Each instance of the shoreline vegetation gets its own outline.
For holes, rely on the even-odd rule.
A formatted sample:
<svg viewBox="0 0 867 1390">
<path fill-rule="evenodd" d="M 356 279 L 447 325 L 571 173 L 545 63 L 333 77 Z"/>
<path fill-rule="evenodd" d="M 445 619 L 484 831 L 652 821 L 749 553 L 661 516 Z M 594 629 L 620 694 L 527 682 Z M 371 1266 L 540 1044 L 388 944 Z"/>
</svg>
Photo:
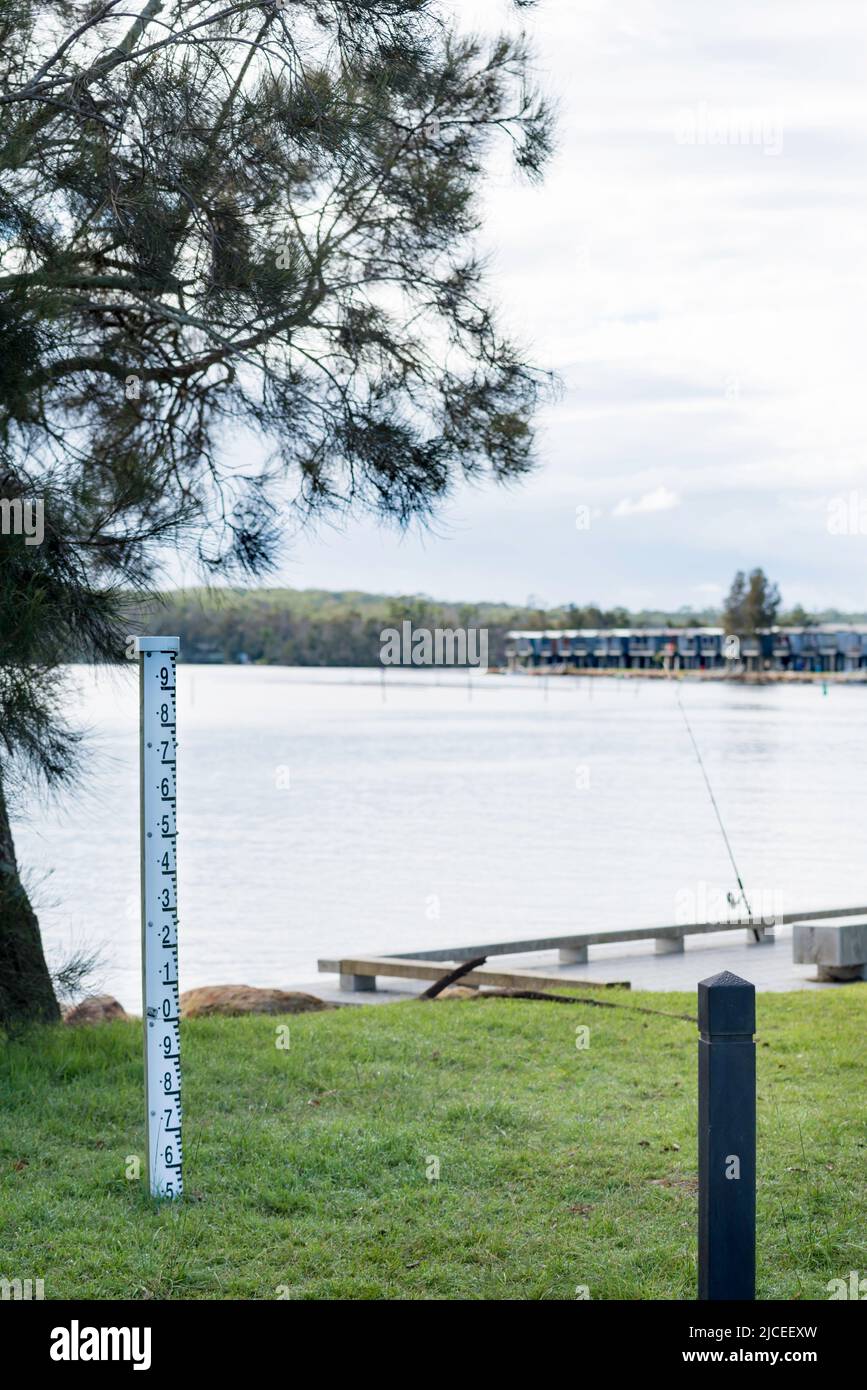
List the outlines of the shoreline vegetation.
<svg viewBox="0 0 867 1390">
<path fill-rule="evenodd" d="M 391 596 L 352 590 L 201 588 L 167 592 L 148 608 L 130 604 L 129 620 L 147 635 L 170 631 L 181 638 L 181 661 L 200 664 L 247 664 L 330 667 L 379 667 L 382 631 L 409 620 L 415 628 L 446 629 L 482 627 L 487 630 L 490 670 L 506 666 L 506 634 L 513 629 L 532 630 L 619 627 L 686 627 L 721 623 L 721 609 L 630 612 L 622 608 L 602 609 L 594 605 L 545 607 L 531 602 L 524 606 L 490 602 L 447 602 L 421 595 Z M 829 610 L 809 616 L 797 608 L 776 618 L 781 626 L 796 626 L 808 622 L 867 622 L 867 614 Z M 769 672 L 724 677 L 754 683 L 765 680 L 817 678 L 813 672 L 781 673 Z M 629 671 L 600 669 L 593 675 L 666 675 L 652 670 Z M 691 670 L 690 677 L 719 679 L 721 674 Z M 838 680 L 847 673 L 817 673 L 818 679 Z"/>
</svg>

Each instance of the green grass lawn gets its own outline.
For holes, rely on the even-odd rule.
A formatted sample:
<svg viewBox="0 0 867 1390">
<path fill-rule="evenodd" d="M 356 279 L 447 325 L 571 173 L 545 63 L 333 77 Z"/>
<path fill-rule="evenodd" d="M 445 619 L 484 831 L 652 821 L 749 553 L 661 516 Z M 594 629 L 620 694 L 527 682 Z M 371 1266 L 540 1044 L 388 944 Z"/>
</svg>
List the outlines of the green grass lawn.
<svg viewBox="0 0 867 1390">
<path fill-rule="evenodd" d="M 126 1173 L 128 1155 L 143 1154 L 141 1025 L 121 1022 L 81 1031 L 56 1027 L 0 1047 L 0 1278 L 44 1278 L 46 1298 L 572 1299 L 586 1285 L 592 1299 L 693 1298 L 696 1245 L 696 1027 L 689 1022 L 579 1005 L 499 1000 L 359 1007 L 283 1020 L 265 1017 L 190 1021 L 182 1026 L 187 1194 L 180 1203 L 155 1203 Z M 865 1078 L 867 985 L 829 991 L 759 995 L 759 1298 L 825 1298 L 827 1280 L 867 1269 L 867 1093 Z M 605 999 L 692 1014 L 695 996 L 610 992 Z M 575 1048 L 577 1024 L 590 1027 L 590 1047 Z M 276 1047 L 278 1024 L 290 1028 L 289 1050 Z M 436 1158 L 440 1179 L 428 1179 Z"/>
</svg>

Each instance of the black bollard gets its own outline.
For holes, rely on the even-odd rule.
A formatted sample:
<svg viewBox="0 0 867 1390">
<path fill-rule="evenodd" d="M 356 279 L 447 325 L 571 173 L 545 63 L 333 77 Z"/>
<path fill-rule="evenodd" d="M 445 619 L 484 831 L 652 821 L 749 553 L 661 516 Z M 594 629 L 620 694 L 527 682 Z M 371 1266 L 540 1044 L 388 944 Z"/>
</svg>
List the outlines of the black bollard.
<svg viewBox="0 0 867 1390">
<path fill-rule="evenodd" d="M 699 1063 L 698 1082 L 699 1186 L 698 1300 L 755 1300 L 756 1150 L 755 986 L 727 971 L 698 983 Z"/>
</svg>

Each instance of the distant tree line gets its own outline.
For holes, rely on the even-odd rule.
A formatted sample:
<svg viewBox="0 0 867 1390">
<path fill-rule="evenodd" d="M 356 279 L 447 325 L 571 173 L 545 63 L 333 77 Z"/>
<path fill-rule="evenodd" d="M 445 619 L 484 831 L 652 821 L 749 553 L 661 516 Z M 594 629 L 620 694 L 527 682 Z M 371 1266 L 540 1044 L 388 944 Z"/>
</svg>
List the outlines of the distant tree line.
<svg viewBox="0 0 867 1390">
<path fill-rule="evenodd" d="M 448 603 L 416 596 L 398 598 L 354 592 L 279 590 L 201 589 L 168 593 L 158 608 L 142 610 L 138 620 L 142 632 L 169 631 L 180 636 L 182 660 L 205 663 L 242 662 L 304 666 L 372 666 L 380 664 L 381 632 L 410 620 L 415 629 L 486 628 L 492 660 L 499 660 L 504 653 L 506 632 L 528 616 L 505 605 Z"/>
<path fill-rule="evenodd" d="M 505 658 L 505 640 L 508 630 L 714 625 L 721 623 L 728 632 L 748 633 L 777 622 L 783 625 L 806 625 L 817 621 L 862 617 L 830 611 L 809 616 L 800 606 L 782 613 L 778 588 L 758 569 L 736 575 L 722 610 L 682 608 L 673 612 L 565 604 L 555 607 L 446 602 L 422 596 L 397 597 L 354 591 L 231 588 L 179 590 L 165 594 L 158 607 L 141 608 L 133 618 L 138 631 L 180 635 L 182 658 L 188 662 L 274 664 L 300 666 L 372 666 L 379 665 L 382 630 L 409 620 L 415 628 L 486 628 L 491 662 L 499 665 Z"/>
</svg>

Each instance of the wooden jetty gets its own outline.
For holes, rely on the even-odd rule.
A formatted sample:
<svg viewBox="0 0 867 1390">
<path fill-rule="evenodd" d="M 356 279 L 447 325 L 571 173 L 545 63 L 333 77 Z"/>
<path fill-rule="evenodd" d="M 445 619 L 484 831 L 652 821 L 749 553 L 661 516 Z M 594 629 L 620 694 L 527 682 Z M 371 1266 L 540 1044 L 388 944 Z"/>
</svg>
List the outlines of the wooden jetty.
<svg viewBox="0 0 867 1390">
<path fill-rule="evenodd" d="M 376 991 L 378 976 L 420 980 L 435 980 L 443 974 L 443 963 L 458 963 L 478 956 L 519 955 L 558 950 L 561 966 L 587 963 L 591 946 L 653 939 L 656 955 L 683 953 L 686 936 L 744 930 L 749 945 L 773 942 L 773 926 L 834 921 L 845 918 L 867 918 L 867 906 L 786 913 L 773 918 L 753 919 L 743 918 L 660 926 L 613 928 L 498 942 L 434 948 L 416 952 L 394 952 L 375 955 L 363 953 L 318 961 L 319 972 L 339 975 L 342 991 Z M 526 970 L 516 971 L 486 965 L 469 972 L 462 982 L 510 988 L 597 988 L 604 983 L 630 987 L 627 981 L 612 982 L 592 981 Z"/>
</svg>

